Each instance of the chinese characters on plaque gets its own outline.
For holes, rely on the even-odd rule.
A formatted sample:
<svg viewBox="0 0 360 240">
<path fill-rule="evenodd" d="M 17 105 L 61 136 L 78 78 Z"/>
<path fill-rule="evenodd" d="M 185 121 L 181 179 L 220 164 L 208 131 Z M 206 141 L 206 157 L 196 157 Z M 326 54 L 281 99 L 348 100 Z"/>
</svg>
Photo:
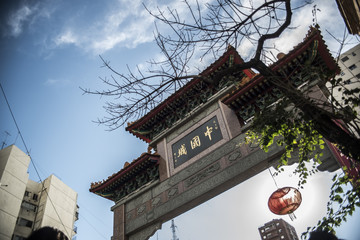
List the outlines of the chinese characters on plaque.
<svg viewBox="0 0 360 240">
<path fill-rule="evenodd" d="M 173 156 L 174 168 L 176 168 L 201 152 L 214 144 L 219 141 L 223 138 L 216 115 L 212 118 L 181 139 L 172 145 L 172 152 Z"/>
</svg>

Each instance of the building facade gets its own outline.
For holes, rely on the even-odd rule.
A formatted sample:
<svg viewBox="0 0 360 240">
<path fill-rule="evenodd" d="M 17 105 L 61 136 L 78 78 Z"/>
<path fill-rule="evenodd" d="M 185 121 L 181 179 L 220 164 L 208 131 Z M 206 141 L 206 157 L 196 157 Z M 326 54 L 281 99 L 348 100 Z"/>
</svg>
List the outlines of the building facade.
<svg viewBox="0 0 360 240">
<path fill-rule="evenodd" d="M 348 90 L 349 92 L 354 91 L 351 97 L 358 98 L 359 96 L 355 89 L 360 89 L 360 43 L 358 45 L 352 48 L 340 55 L 339 59 L 338 64 L 341 70 L 339 75 L 336 76 L 337 79 L 341 78 L 342 80 L 340 86 L 336 87 L 333 89 L 330 88 L 334 97 L 342 106 L 347 106 L 343 109 L 340 109 L 340 111 L 344 111 L 348 108 L 356 111 L 358 116 L 360 113 L 360 106 L 351 105 L 351 103 L 345 102 L 343 91 Z M 340 157 L 340 161 L 339 162 L 342 166 L 346 166 L 349 170 L 351 175 L 354 180 L 359 178 L 360 169 L 360 165 L 352 160 L 346 157 L 339 153 Z M 355 135 L 355 136 L 359 138 L 360 123 L 358 119 L 349 119 L 347 126 L 348 131 Z"/>
<path fill-rule="evenodd" d="M 344 53 L 340 55 L 340 59 L 338 63 L 341 70 L 339 77 L 343 79 L 345 85 L 350 88 L 359 87 L 360 77 L 360 44 L 357 45 Z"/>
<path fill-rule="evenodd" d="M 0 151 L 0 180 L 1 184 L 0 191 L 0 239 L 13 240 L 19 240 L 26 239 L 33 231 L 45 226 L 49 226 L 54 227 L 64 232 L 70 239 L 74 237 L 76 233 L 74 224 L 78 217 L 77 193 L 65 184 L 59 179 L 55 175 L 51 175 L 46 179 L 41 182 L 37 182 L 30 180 L 27 171 L 31 158 L 14 145 L 12 145 Z"/>
<path fill-rule="evenodd" d="M 343 87 L 348 89 L 350 90 L 355 88 L 359 88 L 360 84 L 360 44 L 358 44 L 358 45 L 350 49 L 344 53 L 340 55 L 338 63 L 341 70 L 340 74 L 336 77 L 344 79 L 343 80 Z M 341 98 L 342 96 L 342 91 L 337 90 L 334 91 L 336 99 L 339 101 L 344 105 L 345 104 Z M 359 113 L 360 112 L 360 108 L 358 107 L 357 109 Z"/>
<path fill-rule="evenodd" d="M 349 33 L 354 34 L 360 35 L 360 0 L 336 0 L 338 7 L 344 21 L 349 32 Z"/>
<path fill-rule="evenodd" d="M 262 240 L 299 240 L 295 228 L 288 223 L 282 219 L 273 219 L 273 220 L 269 222 L 264 224 L 265 225 L 258 228 Z"/>
</svg>

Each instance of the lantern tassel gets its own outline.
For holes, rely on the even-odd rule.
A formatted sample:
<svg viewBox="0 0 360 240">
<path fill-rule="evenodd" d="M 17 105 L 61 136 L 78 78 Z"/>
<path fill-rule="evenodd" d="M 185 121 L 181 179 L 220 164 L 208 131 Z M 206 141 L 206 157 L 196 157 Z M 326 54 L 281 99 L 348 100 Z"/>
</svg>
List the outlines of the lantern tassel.
<svg viewBox="0 0 360 240">
<path fill-rule="evenodd" d="M 293 220 L 297 218 L 296 217 L 294 213 L 290 213 L 289 216 L 292 221 L 295 221 Z"/>
</svg>

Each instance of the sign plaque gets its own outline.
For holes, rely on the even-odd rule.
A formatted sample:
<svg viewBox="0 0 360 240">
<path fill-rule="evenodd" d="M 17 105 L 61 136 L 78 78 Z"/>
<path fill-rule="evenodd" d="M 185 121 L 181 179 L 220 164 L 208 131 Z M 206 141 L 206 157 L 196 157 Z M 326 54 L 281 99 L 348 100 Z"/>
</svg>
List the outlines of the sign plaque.
<svg viewBox="0 0 360 240">
<path fill-rule="evenodd" d="M 216 116 L 215 116 L 188 134 L 172 145 L 173 163 L 175 168 L 179 166 L 219 141 L 223 139 L 223 137 L 219 125 L 218 120 Z"/>
</svg>

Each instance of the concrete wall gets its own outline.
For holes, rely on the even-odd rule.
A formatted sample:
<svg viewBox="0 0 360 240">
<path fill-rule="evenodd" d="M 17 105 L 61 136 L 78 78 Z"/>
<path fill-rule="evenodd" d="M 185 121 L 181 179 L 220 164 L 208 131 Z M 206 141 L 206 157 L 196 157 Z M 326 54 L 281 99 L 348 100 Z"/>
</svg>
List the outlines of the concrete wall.
<svg viewBox="0 0 360 240">
<path fill-rule="evenodd" d="M 341 55 L 338 63 L 342 71 L 339 76 L 345 80 L 355 80 L 359 81 L 360 78 L 358 77 L 360 73 L 360 44 L 358 44 L 358 45 L 349 50 L 342 54 Z M 354 67 L 353 65 L 355 65 L 355 69 Z"/>
<path fill-rule="evenodd" d="M 0 151 L 0 181 L 2 186 L 0 186 L 0 240 L 11 240 L 13 235 L 24 237 L 28 237 L 32 231 L 44 226 L 51 226 L 59 229 L 65 232 L 70 239 L 76 234 L 73 230 L 77 209 L 77 193 L 53 175 L 44 180 L 44 186 L 47 192 L 43 191 L 43 184 L 28 179 L 29 175 L 27 172 L 31 158 L 14 145 L 13 145 Z M 21 223 L 27 222 L 31 223 L 27 226 L 21 226 Z"/>
<path fill-rule="evenodd" d="M 342 78 L 343 80 L 344 86 L 348 89 L 360 88 L 360 44 L 358 44 L 358 45 L 351 49 L 347 51 L 341 55 L 338 63 L 341 69 L 341 71 L 337 78 Z M 341 103 L 344 104 L 342 98 L 341 100 L 342 95 L 342 91 L 338 91 L 337 87 L 335 90 L 334 88 L 334 95 L 337 100 Z M 360 107 L 355 108 L 358 114 L 360 114 Z M 358 123 L 358 127 L 360 127 L 359 125 Z"/>
<path fill-rule="evenodd" d="M 21 220 L 19 219 L 25 219 L 32 222 L 31 227 L 21 226 L 17 225 L 14 231 L 14 235 L 25 237 L 28 237 L 32 231 L 34 225 L 36 214 L 38 209 L 38 205 L 40 197 L 41 188 L 41 184 L 36 182 L 29 179 L 27 184 L 25 193 L 23 197 L 23 202 L 18 215 L 19 221 Z M 30 208 L 30 206 L 32 207 L 34 208 Z"/>
<path fill-rule="evenodd" d="M 44 186 L 46 190 L 42 192 L 39 207 L 39 211 L 36 220 L 35 227 L 52 226 L 64 232 L 70 239 L 76 233 L 73 231 L 75 219 L 75 214 L 77 210 L 77 193 L 55 176 L 52 175 L 44 181 Z"/>
<path fill-rule="evenodd" d="M 11 239 L 16 223 L 20 208 L 24 195 L 29 176 L 27 172 L 30 161 L 30 159 L 27 155 L 14 145 L 12 145 L 0 151 L 0 181 L 2 185 L 9 185 L 7 186 L 0 186 L 0 239 L 5 239 L 3 240 Z"/>
</svg>

